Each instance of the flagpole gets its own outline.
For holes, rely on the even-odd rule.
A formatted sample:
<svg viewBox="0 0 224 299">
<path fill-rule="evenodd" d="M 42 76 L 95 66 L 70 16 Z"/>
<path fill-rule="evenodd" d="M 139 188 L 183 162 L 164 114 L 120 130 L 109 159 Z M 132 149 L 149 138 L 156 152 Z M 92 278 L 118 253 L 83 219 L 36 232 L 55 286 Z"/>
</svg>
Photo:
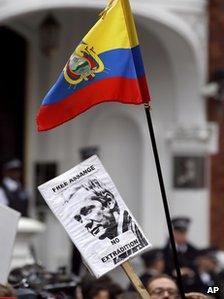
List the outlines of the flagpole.
<svg viewBox="0 0 224 299">
<path fill-rule="evenodd" d="M 157 173 L 159 181 L 162 198 L 165 212 L 167 223 L 169 234 L 172 251 L 173 255 L 173 259 L 176 271 L 177 279 L 177 283 L 179 288 L 180 294 L 182 299 L 185 299 L 185 297 L 183 285 L 181 275 L 180 267 L 178 259 L 177 251 L 174 238 L 171 220 L 167 198 L 164 184 L 163 179 L 162 172 L 160 164 L 158 152 L 155 138 L 150 111 L 150 106 L 147 104 L 145 104 L 145 111 L 151 140 L 153 152 L 156 165 Z"/>
</svg>

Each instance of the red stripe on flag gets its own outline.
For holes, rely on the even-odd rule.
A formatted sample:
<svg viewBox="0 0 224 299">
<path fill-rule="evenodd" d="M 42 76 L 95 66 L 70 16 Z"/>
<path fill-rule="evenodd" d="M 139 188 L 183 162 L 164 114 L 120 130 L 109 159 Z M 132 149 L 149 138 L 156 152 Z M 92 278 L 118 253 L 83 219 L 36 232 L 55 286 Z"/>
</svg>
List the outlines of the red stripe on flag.
<svg viewBox="0 0 224 299">
<path fill-rule="evenodd" d="M 83 89 L 74 92 L 73 94 L 59 102 L 49 105 L 42 105 L 37 116 L 38 131 L 43 131 L 51 129 L 71 119 L 97 104 L 104 102 L 117 102 L 136 105 L 149 102 L 150 97 L 149 95 L 145 77 L 133 79 L 118 77 L 116 78 L 110 78 L 96 82 L 87 86 Z"/>
</svg>

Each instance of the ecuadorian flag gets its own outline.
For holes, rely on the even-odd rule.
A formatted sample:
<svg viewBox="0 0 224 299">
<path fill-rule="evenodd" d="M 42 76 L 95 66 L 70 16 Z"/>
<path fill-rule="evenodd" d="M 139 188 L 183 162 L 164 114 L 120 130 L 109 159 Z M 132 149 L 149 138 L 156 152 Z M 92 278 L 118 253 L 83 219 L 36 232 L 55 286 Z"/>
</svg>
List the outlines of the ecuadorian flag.
<svg viewBox="0 0 224 299">
<path fill-rule="evenodd" d="M 40 108 L 37 117 L 37 121 L 38 131 L 43 131 L 51 129 L 71 119 L 95 105 L 104 102 L 114 101 L 129 104 L 136 104 L 149 103 L 150 99 L 139 43 L 133 18 L 128 0 L 112 0 L 102 13 L 100 18 L 83 39 L 71 56 L 55 84 L 46 95 Z"/>
</svg>

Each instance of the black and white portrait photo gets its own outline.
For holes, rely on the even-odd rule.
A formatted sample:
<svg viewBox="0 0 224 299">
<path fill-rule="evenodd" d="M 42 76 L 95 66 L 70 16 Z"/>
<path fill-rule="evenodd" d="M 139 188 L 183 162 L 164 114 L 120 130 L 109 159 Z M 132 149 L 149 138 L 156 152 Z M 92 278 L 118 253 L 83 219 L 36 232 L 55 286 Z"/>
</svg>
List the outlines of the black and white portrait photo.
<svg viewBox="0 0 224 299">
<path fill-rule="evenodd" d="M 141 244 L 148 244 L 144 238 L 139 230 L 137 226 L 132 219 L 127 210 L 122 211 L 119 206 L 112 192 L 103 185 L 100 181 L 96 179 L 88 180 L 88 183 L 82 186 L 86 191 L 86 197 L 83 201 L 78 214 L 73 218 L 83 224 L 87 231 L 95 237 L 99 238 L 100 241 L 106 238 L 113 239 L 126 231 L 131 230 L 136 236 Z"/>
<path fill-rule="evenodd" d="M 82 186 L 86 191 L 86 197 L 83 201 L 78 214 L 73 218 L 83 224 L 87 231 L 94 236 L 102 240 L 106 238 L 112 239 L 118 236 L 118 224 L 119 208 L 118 204 L 115 199 L 114 195 L 107 189 L 102 187 L 102 185 L 97 179 L 93 179 L 86 184 Z"/>
<path fill-rule="evenodd" d="M 77 248 L 78 248 L 88 266 L 97 278 L 99 277 L 125 261 L 130 257 L 134 256 L 150 246 L 150 245 L 136 221 L 121 197 L 113 182 L 100 161 L 98 157 L 94 155 L 62 175 L 40 186 L 39 190 L 49 206 L 62 224 Z"/>
</svg>

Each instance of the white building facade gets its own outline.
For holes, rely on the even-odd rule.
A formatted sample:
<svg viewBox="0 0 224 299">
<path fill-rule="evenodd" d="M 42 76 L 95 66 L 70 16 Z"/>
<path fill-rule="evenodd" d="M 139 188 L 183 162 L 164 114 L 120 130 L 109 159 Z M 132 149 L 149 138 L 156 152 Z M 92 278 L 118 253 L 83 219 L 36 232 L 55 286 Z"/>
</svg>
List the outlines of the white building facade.
<svg viewBox="0 0 224 299">
<path fill-rule="evenodd" d="M 28 65 L 26 83 L 26 140 L 25 144 L 26 182 L 33 195 L 31 209 L 32 215 L 36 215 L 34 197 L 36 188 L 34 166 L 37 162 L 57 162 L 59 174 L 80 162 L 79 149 L 89 146 L 98 146 L 101 159 L 117 186 L 123 198 L 142 226 L 144 231 L 153 245 L 160 246 L 164 244 L 168 235 L 165 217 L 156 170 L 143 107 L 139 107 L 110 103 L 99 105 L 60 127 L 45 133 L 37 133 L 35 126 L 35 116 L 43 96 L 55 80 L 72 51 L 87 31 L 95 22 L 99 12 L 106 4 L 106 0 L 16 0 L 0 0 L 0 22 L 24 37 L 29 45 L 28 54 Z M 145 65 L 152 96 L 152 116 L 167 195 L 172 216 L 180 215 L 189 216 L 193 220 L 189 238 L 200 247 L 208 245 L 210 232 L 209 185 L 206 181 L 203 187 L 182 189 L 173 187 L 174 157 L 183 156 L 199 156 L 205 160 L 205 176 L 208 183 L 209 171 L 209 155 L 217 150 L 216 138 L 217 134 L 215 125 L 206 121 L 206 104 L 202 94 L 202 89 L 206 81 L 207 71 L 207 0 L 131 0 L 134 13 Z M 46 207 L 47 232 L 38 240 L 37 250 L 39 257 L 48 268 L 53 269 L 69 262 L 70 250 L 70 243 L 62 227 Z M 48 59 L 41 52 L 38 42 L 38 32 L 39 24 L 50 11 L 61 25 L 59 48 L 55 54 Z"/>
</svg>

